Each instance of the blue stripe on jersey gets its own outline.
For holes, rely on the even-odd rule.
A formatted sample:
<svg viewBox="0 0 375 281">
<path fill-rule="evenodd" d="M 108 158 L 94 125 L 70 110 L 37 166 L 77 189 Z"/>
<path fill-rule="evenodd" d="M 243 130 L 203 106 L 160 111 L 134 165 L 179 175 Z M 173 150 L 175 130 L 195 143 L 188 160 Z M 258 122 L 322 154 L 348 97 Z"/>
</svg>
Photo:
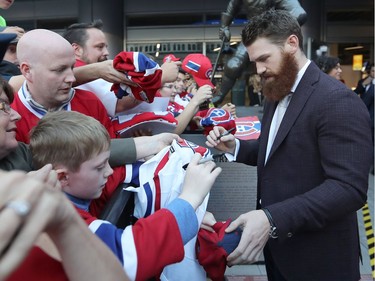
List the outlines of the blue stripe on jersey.
<svg viewBox="0 0 375 281">
<path fill-rule="evenodd" d="M 138 53 L 138 62 L 139 72 L 142 72 L 147 70 L 148 69 L 152 69 L 156 67 L 157 65 L 157 63 L 149 58 L 145 55 L 142 53 Z"/>
<path fill-rule="evenodd" d="M 141 165 L 145 162 L 141 161 L 136 161 L 135 163 L 131 164 L 132 166 L 132 175 L 131 184 L 132 184 L 136 186 L 140 186 L 139 173 L 139 172 Z"/>
<path fill-rule="evenodd" d="M 117 257 L 120 260 L 121 264 L 124 264 L 123 255 L 123 251 L 121 241 L 122 236 L 123 232 L 123 229 L 120 229 L 109 223 L 107 223 L 103 222 L 96 231 L 95 233 L 111 250 Z"/>
<path fill-rule="evenodd" d="M 150 186 L 148 182 L 143 185 L 144 189 L 147 199 L 147 204 L 146 213 L 145 211 L 144 217 L 148 217 L 151 213 L 152 209 L 152 204 L 153 200 L 152 191 Z"/>
</svg>

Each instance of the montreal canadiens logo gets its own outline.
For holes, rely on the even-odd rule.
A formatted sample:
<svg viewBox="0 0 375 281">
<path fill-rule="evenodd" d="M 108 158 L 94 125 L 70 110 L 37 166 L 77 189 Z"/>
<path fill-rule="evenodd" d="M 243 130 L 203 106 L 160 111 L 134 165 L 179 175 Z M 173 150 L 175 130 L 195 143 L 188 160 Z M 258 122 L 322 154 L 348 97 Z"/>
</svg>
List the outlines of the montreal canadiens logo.
<svg viewBox="0 0 375 281">
<path fill-rule="evenodd" d="M 259 137 L 261 130 L 261 124 L 258 118 L 250 118 L 252 117 L 246 119 L 244 118 L 240 118 L 236 119 L 236 131 L 235 135 L 237 138 L 246 140 L 247 139 L 256 139 Z M 243 120 L 238 120 L 238 119 L 242 119 Z M 253 119 L 254 120 L 249 120 L 249 119 Z"/>
<path fill-rule="evenodd" d="M 205 74 L 206 77 L 209 78 L 211 77 L 212 73 L 212 68 L 211 68 L 207 70 Z"/>
<path fill-rule="evenodd" d="M 233 119 L 230 113 L 227 111 L 223 109 L 219 108 L 211 108 L 207 113 L 205 117 L 205 118 L 202 119 L 201 123 L 203 126 L 208 125 L 206 126 L 213 125 L 217 125 L 224 122 L 227 122 Z"/>
</svg>

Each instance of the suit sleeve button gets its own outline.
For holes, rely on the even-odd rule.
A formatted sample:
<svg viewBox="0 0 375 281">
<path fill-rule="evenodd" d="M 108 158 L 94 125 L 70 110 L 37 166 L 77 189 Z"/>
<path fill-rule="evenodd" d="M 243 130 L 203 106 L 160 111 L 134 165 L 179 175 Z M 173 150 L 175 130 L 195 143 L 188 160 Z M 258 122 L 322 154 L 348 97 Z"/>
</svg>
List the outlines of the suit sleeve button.
<svg viewBox="0 0 375 281">
<path fill-rule="evenodd" d="M 287 237 L 290 238 L 293 236 L 293 233 L 289 232 L 288 234 L 287 232 Z"/>
</svg>

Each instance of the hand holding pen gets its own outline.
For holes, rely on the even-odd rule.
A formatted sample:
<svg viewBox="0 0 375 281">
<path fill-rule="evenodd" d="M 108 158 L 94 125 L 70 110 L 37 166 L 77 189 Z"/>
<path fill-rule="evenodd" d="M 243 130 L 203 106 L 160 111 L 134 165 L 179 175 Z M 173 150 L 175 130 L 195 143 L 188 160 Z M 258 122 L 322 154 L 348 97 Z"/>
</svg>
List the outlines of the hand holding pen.
<svg viewBox="0 0 375 281">
<path fill-rule="evenodd" d="M 218 141 L 219 140 L 223 137 L 228 135 L 237 128 L 235 127 L 232 128 L 225 132 L 219 135 L 221 136 L 218 137 Z"/>
<path fill-rule="evenodd" d="M 220 126 L 215 126 L 209 133 L 207 136 L 207 139 L 205 144 L 209 147 L 214 148 L 222 152 L 234 154 L 235 149 L 236 145 L 235 137 L 234 136 L 230 136 L 230 133 L 233 132 L 234 128 L 233 128 L 229 130 L 228 131 L 224 128 Z"/>
</svg>

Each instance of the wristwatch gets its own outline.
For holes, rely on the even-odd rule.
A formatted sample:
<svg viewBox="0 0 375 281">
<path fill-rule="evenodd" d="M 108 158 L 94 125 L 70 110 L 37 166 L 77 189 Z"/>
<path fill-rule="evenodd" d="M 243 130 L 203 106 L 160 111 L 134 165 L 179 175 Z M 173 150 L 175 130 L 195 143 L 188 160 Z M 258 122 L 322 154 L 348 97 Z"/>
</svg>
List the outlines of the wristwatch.
<svg viewBox="0 0 375 281">
<path fill-rule="evenodd" d="M 266 215 L 268 219 L 270 224 L 270 228 L 269 233 L 270 238 L 275 239 L 279 238 L 278 237 L 277 228 L 275 225 L 271 215 L 268 209 L 266 208 L 262 208 L 262 209 Z"/>
</svg>

